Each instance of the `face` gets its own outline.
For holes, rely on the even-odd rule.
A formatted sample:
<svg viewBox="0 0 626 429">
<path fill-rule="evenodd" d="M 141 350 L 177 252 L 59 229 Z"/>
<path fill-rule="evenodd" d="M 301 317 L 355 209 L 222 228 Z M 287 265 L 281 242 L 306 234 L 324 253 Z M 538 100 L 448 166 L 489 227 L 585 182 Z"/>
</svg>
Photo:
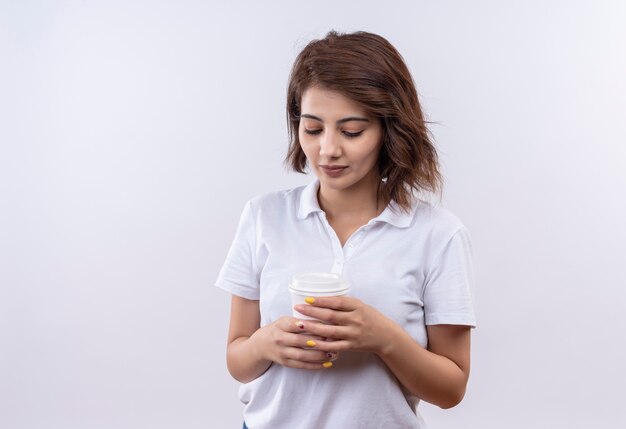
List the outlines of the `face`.
<svg viewBox="0 0 626 429">
<path fill-rule="evenodd" d="M 301 102 L 301 118 L 299 128 L 299 137 L 301 146 L 306 156 L 311 169 L 319 179 L 321 190 L 353 191 L 365 187 L 377 188 L 379 179 L 377 168 L 377 163 L 381 147 L 382 135 L 382 126 L 378 119 L 370 116 L 359 104 L 339 93 L 317 87 L 311 87 L 304 92 Z"/>
</svg>

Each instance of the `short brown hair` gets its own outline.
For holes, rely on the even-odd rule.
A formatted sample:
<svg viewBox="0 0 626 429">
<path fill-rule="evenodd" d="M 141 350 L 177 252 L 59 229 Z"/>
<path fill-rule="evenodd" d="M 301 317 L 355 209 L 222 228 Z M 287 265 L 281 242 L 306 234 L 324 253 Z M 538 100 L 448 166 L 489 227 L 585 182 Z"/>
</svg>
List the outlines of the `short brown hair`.
<svg viewBox="0 0 626 429">
<path fill-rule="evenodd" d="M 379 186 L 379 197 L 386 204 L 393 200 L 404 210 L 410 209 L 413 192 L 427 191 L 436 193 L 442 189 L 442 177 L 439 171 L 438 156 L 427 128 L 412 77 L 401 55 L 384 37 L 366 32 L 343 34 L 331 31 L 322 39 L 311 41 L 300 53 L 294 63 L 289 80 L 287 98 L 287 115 L 290 143 L 285 161 L 294 170 L 301 173 L 305 171 L 307 160 L 299 142 L 300 105 L 303 93 L 311 86 L 317 86 L 340 93 L 363 106 L 367 112 L 381 121 L 383 131 L 382 146 L 378 162 L 379 177 L 386 179 L 386 185 Z"/>
</svg>

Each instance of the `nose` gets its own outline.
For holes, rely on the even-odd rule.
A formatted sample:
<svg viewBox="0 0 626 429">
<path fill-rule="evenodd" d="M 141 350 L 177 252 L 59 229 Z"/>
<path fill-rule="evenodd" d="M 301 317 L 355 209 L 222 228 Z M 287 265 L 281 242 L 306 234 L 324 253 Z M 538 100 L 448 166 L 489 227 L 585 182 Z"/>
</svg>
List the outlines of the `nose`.
<svg viewBox="0 0 626 429">
<path fill-rule="evenodd" d="M 335 132 L 331 131 L 325 131 L 320 139 L 320 156 L 326 158 L 337 158 L 341 156 L 341 146 L 340 137 Z"/>
</svg>

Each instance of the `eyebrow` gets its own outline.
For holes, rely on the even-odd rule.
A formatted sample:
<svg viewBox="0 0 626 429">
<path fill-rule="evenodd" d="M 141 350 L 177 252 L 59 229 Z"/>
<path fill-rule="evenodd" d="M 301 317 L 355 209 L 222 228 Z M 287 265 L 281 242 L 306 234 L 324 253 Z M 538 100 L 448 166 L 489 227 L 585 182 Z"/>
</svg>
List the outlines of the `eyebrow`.
<svg viewBox="0 0 626 429">
<path fill-rule="evenodd" d="M 346 122 L 353 121 L 369 122 L 369 118 L 353 116 L 352 117 L 348 117 L 340 119 L 341 120 L 336 121 L 337 124 L 341 124 Z M 302 118 L 306 118 L 314 120 L 321 122 L 324 122 L 321 118 L 314 115 L 308 114 L 301 114 L 300 117 Z"/>
</svg>

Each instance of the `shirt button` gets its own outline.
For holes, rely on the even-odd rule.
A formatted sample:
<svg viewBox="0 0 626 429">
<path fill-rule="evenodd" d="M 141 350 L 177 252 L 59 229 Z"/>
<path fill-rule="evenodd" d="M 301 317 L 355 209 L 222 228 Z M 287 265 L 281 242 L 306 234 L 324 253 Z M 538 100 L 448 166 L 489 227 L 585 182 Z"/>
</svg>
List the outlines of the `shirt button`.
<svg viewBox="0 0 626 429">
<path fill-rule="evenodd" d="M 355 244 L 351 242 L 350 244 L 349 242 L 349 247 L 352 248 L 356 247 L 355 246 Z"/>
</svg>

